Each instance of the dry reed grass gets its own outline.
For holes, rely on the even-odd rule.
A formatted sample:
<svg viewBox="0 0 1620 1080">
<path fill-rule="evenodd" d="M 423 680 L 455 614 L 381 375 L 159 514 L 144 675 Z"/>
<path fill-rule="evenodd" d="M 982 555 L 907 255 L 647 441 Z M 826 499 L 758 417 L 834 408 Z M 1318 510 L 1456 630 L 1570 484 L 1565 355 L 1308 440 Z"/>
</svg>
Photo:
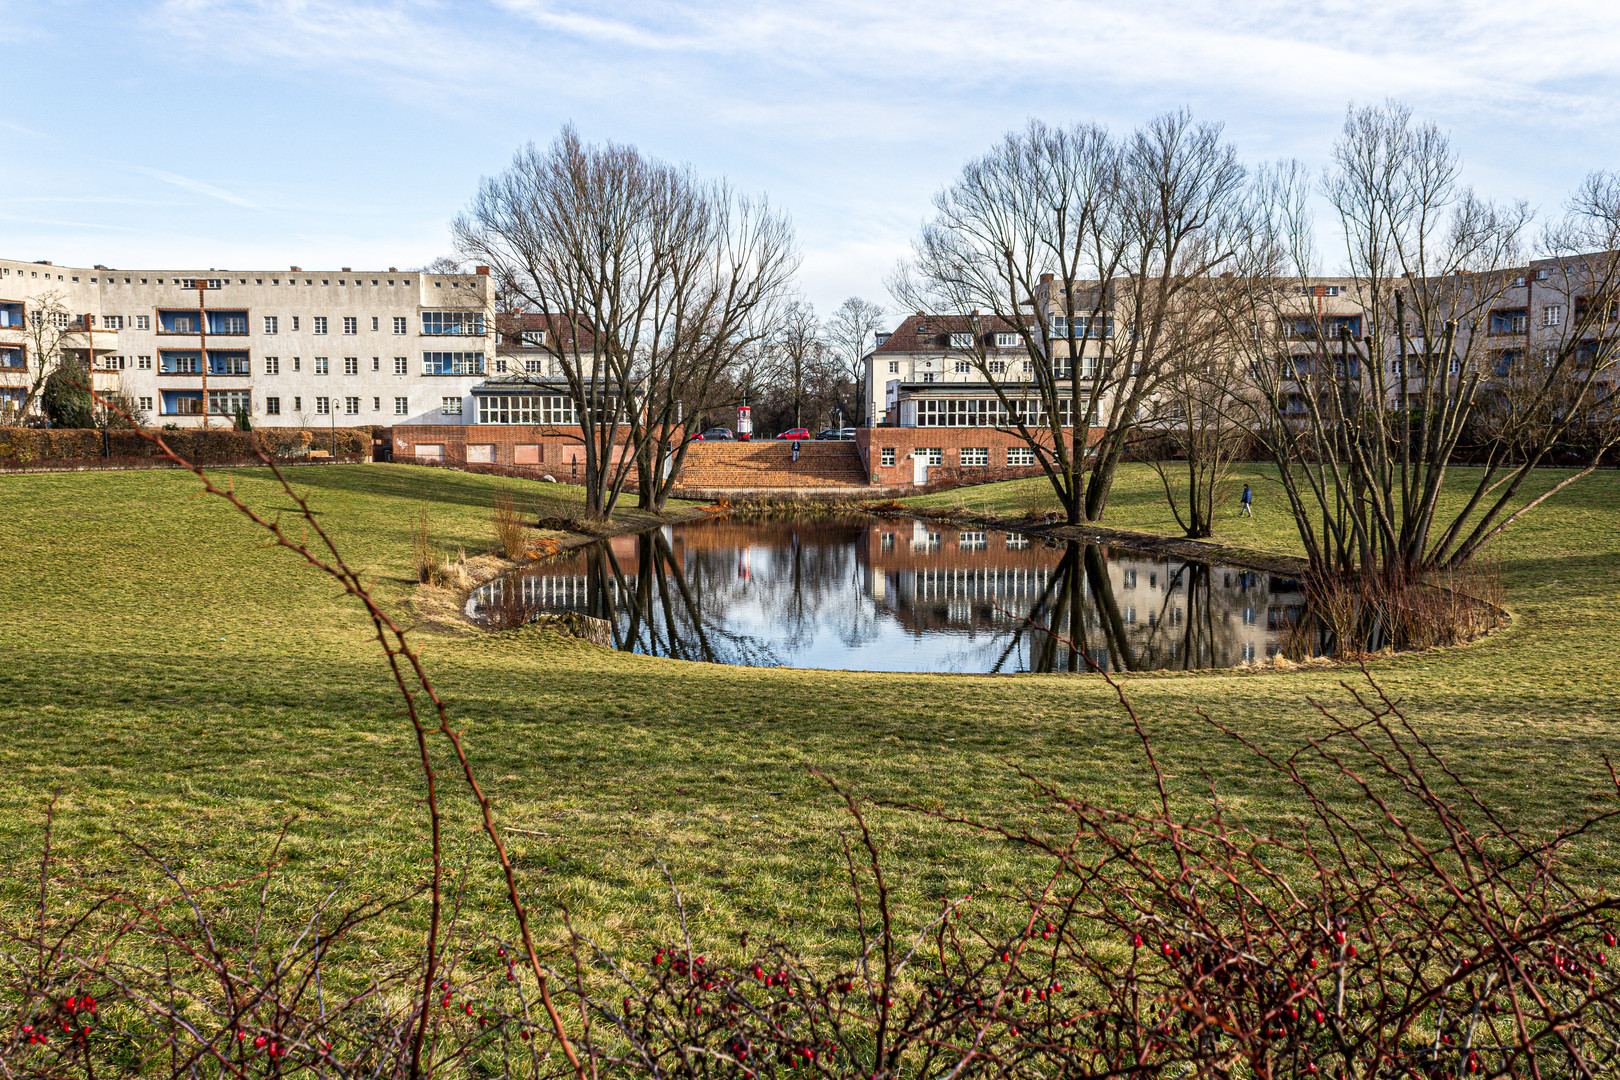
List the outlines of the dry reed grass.
<svg viewBox="0 0 1620 1080">
<path fill-rule="evenodd" d="M 509 488 L 504 486 L 496 491 L 491 522 L 495 538 L 500 552 L 509 559 L 518 559 L 525 548 L 525 527 L 515 497 Z"/>
</svg>

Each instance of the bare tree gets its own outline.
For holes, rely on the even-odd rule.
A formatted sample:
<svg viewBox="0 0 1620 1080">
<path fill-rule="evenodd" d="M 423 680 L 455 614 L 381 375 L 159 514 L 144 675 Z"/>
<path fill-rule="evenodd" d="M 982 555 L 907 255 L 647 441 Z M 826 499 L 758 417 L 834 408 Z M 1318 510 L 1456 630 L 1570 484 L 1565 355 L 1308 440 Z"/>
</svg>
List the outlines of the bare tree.
<svg viewBox="0 0 1620 1080">
<path fill-rule="evenodd" d="M 24 317 L 25 335 L 21 368 L 7 368 L 4 374 L 19 381 L 22 394 L 16 413 L 20 419 L 38 411 L 41 397 L 48 379 L 63 359 L 68 337 L 75 325 L 75 316 L 67 307 L 64 296 L 59 290 L 49 290 L 25 302 Z"/>
<path fill-rule="evenodd" d="M 1535 494 L 1524 489 L 1532 471 L 1575 432 L 1601 432 L 1586 422 L 1604 392 L 1603 374 L 1613 365 L 1612 324 L 1604 309 L 1620 281 L 1620 191 L 1612 177 L 1593 176 L 1542 243 L 1551 259 L 1546 279 L 1524 267 L 1521 246 L 1531 215 L 1523 203 L 1496 206 L 1461 184 L 1459 163 L 1445 135 L 1432 124 L 1415 123 L 1405 105 L 1389 104 L 1350 111 L 1323 188 L 1345 233 L 1347 273 L 1342 287 L 1315 284 L 1315 250 L 1307 213 L 1308 178 L 1296 164 L 1271 172 L 1259 191 L 1265 206 L 1245 260 L 1253 298 L 1235 322 L 1247 326 L 1252 369 L 1265 408 L 1254 429 L 1272 453 L 1313 568 L 1318 574 L 1411 577 L 1463 564 L 1496 534 L 1578 476 Z M 1484 435 L 1478 471 L 1466 477 L 1459 500 L 1452 466 L 1469 431 Z M 1570 311 L 1560 325 L 1530 326 L 1529 309 L 1540 303 Z M 1585 476 L 1614 441 L 1600 434 L 1587 459 Z M 1331 305 L 1320 299 L 1329 289 L 1342 295 Z"/>
<path fill-rule="evenodd" d="M 914 245 L 914 258 L 894 278 L 890 287 L 905 306 L 958 315 L 972 311 L 984 324 L 1018 334 L 1027 358 L 1015 371 L 996 371 L 984 333 L 973 333 L 964 350 L 999 399 L 994 425 L 1017 433 L 1031 446 L 1072 522 L 1099 520 L 1104 513 L 1117 465 L 1137 433 L 1138 412 L 1154 392 L 1179 337 L 1169 331 L 1188 285 L 1229 263 L 1244 214 L 1244 170 L 1216 125 L 1196 124 L 1186 112 L 1164 114 L 1121 142 L 1096 125 L 1056 128 L 1035 121 L 965 168 L 960 178 L 935 198 L 935 215 Z"/>
<path fill-rule="evenodd" d="M 823 327 L 816 315 L 813 304 L 799 298 L 786 305 L 769 341 L 778 354 L 780 372 L 786 388 L 791 391 L 792 427 L 800 427 L 807 388 L 827 365 L 829 357 Z"/>
<path fill-rule="evenodd" d="M 470 208 L 453 224 L 459 250 L 469 259 L 491 265 L 501 290 L 572 327 L 572 333 L 546 335 L 543 345 L 566 380 L 583 441 L 588 507 L 607 516 L 632 475 L 641 479 L 643 502 L 661 506 L 680 456 L 690 435 L 684 420 L 708 409 L 726 367 L 769 325 L 768 315 L 798 264 L 790 224 L 767 207 L 623 145 L 587 146 L 569 126 L 544 153 L 531 144 L 518 152 L 506 173 L 483 182 Z"/>
<path fill-rule="evenodd" d="M 1234 465 L 1247 451 L 1250 440 L 1243 420 L 1254 408 L 1254 392 L 1236 356 L 1239 352 L 1230 339 L 1230 323 L 1223 315 L 1247 290 L 1234 276 L 1226 275 L 1198 282 L 1186 293 L 1177 317 L 1166 329 L 1176 339 L 1166 351 L 1169 357 L 1156 390 L 1144 404 L 1139 424 L 1147 438 L 1144 450 L 1164 489 L 1168 505 L 1187 537 L 1212 536 L 1215 507 L 1229 499 Z"/>
<path fill-rule="evenodd" d="M 871 395 L 864 385 L 866 376 L 864 359 L 874 349 L 876 333 L 882 328 L 885 313 L 882 307 L 859 297 L 851 296 L 844 301 L 827 320 L 825 331 L 831 352 L 839 365 L 841 378 L 853 387 L 860 402 L 846 412 L 859 424 L 869 424 L 872 419 L 864 414 Z"/>
</svg>

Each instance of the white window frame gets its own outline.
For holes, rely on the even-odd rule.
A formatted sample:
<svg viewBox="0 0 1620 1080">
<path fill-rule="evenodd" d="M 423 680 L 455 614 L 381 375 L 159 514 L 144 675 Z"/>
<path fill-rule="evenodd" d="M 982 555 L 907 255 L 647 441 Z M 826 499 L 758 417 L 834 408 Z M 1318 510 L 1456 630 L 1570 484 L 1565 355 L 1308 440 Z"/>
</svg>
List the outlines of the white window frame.
<svg viewBox="0 0 1620 1080">
<path fill-rule="evenodd" d="M 880 448 L 880 465 L 884 467 L 893 467 L 896 463 L 896 449 L 893 447 Z"/>
<path fill-rule="evenodd" d="M 409 410 L 408 397 L 395 396 L 394 401 L 394 415 L 408 415 Z"/>
<path fill-rule="evenodd" d="M 279 357 L 272 356 L 264 357 L 264 374 L 269 375 L 279 375 Z"/>
<path fill-rule="evenodd" d="M 463 399 L 460 397 L 442 397 L 440 411 L 444 415 L 462 415 L 463 407 Z"/>
<path fill-rule="evenodd" d="M 350 336 L 358 334 L 358 321 L 357 317 L 347 316 L 343 318 L 343 335 Z"/>
<path fill-rule="evenodd" d="M 267 335 L 274 335 L 278 333 L 279 329 L 279 320 L 277 316 L 267 316 L 263 316 L 264 333 Z"/>
</svg>

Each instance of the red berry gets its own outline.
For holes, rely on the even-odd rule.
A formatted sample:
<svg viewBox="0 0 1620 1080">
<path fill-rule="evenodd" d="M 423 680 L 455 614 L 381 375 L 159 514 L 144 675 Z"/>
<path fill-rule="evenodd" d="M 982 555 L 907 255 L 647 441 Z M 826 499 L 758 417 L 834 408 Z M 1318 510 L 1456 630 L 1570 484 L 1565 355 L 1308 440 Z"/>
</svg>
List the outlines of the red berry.
<svg viewBox="0 0 1620 1080">
<path fill-rule="evenodd" d="M 261 1035 L 255 1038 L 254 1043 L 255 1047 L 263 1047 L 266 1043 L 268 1041 L 265 1036 Z"/>
<path fill-rule="evenodd" d="M 1138 948 L 1143 944 L 1143 939 L 1141 934 L 1135 934 L 1132 938 L 1131 943 L 1133 947 Z"/>
<path fill-rule="evenodd" d="M 1316 1023 L 1321 1024 L 1325 1022 L 1325 1015 L 1319 1008 L 1313 1011 L 1312 1016 Z"/>
<path fill-rule="evenodd" d="M 521 1039 L 524 1041 L 528 1041 L 530 1036 L 528 1030 L 522 1030 L 519 1034 Z"/>
</svg>

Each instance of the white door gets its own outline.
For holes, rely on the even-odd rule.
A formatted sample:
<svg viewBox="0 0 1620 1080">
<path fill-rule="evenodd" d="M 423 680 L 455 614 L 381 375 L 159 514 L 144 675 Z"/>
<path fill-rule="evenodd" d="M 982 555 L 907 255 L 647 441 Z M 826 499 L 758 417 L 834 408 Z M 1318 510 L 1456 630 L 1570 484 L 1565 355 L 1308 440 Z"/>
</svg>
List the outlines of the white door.
<svg viewBox="0 0 1620 1080">
<path fill-rule="evenodd" d="M 913 453 L 912 458 L 913 462 L 914 486 L 925 486 L 928 481 L 928 461 L 926 456 L 920 453 Z"/>
</svg>

